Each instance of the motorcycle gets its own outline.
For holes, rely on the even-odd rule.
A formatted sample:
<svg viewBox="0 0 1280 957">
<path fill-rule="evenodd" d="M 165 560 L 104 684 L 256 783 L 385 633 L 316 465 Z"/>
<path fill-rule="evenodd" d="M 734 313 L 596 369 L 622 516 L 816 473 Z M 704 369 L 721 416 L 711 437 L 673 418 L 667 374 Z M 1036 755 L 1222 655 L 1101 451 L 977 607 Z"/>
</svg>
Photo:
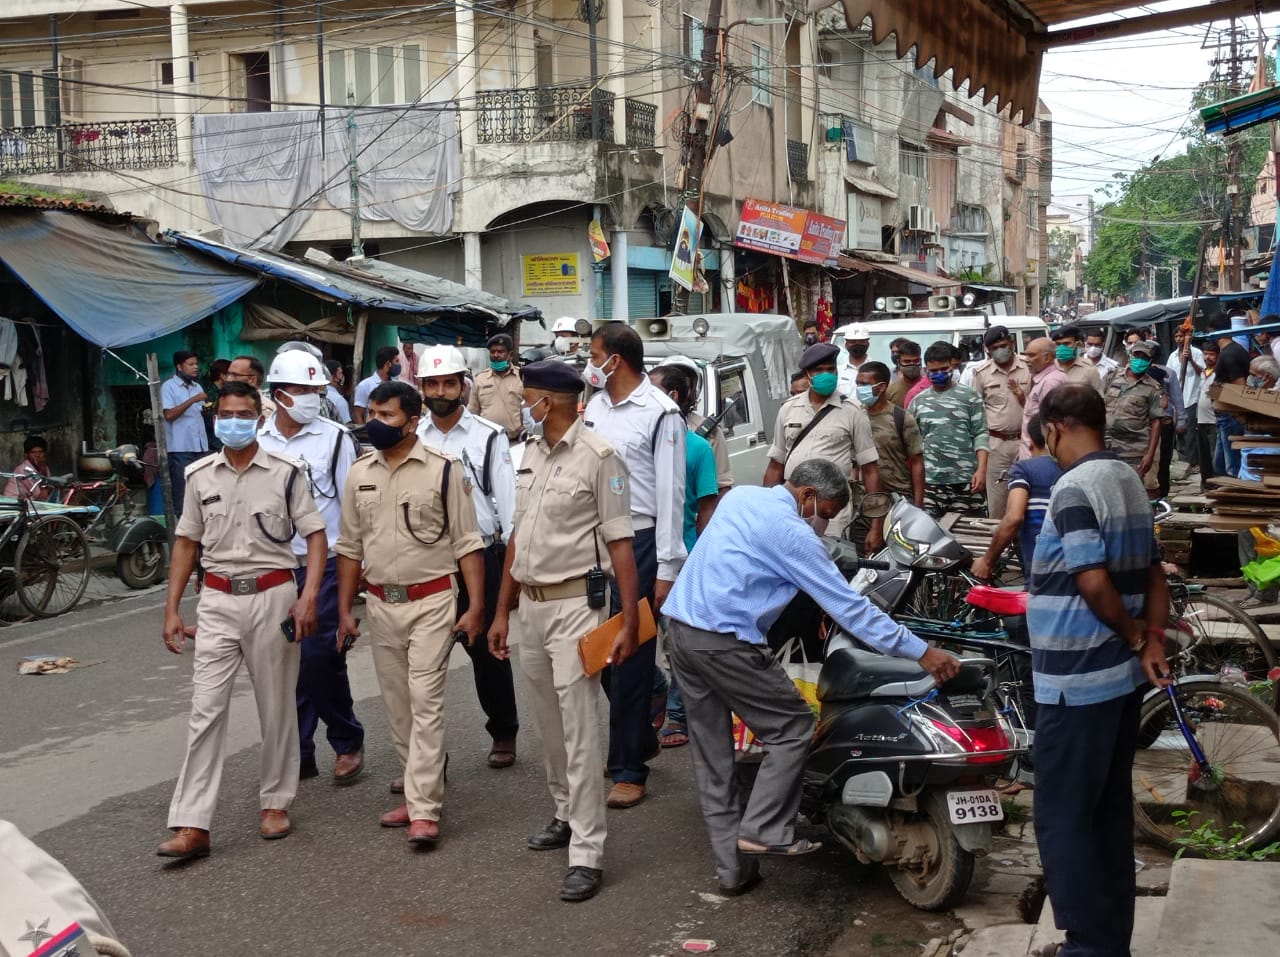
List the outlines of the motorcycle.
<svg viewBox="0 0 1280 957">
<path fill-rule="evenodd" d="M 819 718 L 803 777 L 802 815 L 824 827 L 862 862 L 885 865 L 898 892 L 915 907 L 929 912 L 950 908 L 963 898 L 971 881 L 975 856 L 985 855 L 992 846 L 992 825 L 1005 817 L 995 783 L 1023 753 L 1015 713 L 999 707 L 995 661 L 983 658 L 964 659 L 959 675 L 940 686 L 916 663 L 860 649 L 854 638 L 825 622 L 816 625 L 826 636 L 817 688 Z M 771 644 L 786 636 L 811 634 L 822 613 L 803 593 L 786 609 L 770 633 Z M 867 572 L 893 577 L 897 566 L 886 560 L 859 558 L 850 542 L 823 539 L 846 580 Z M 869 518 L 882 517 L 889 509 L 890 496 L 873 492 L 858 507 Z"/>
</svg>

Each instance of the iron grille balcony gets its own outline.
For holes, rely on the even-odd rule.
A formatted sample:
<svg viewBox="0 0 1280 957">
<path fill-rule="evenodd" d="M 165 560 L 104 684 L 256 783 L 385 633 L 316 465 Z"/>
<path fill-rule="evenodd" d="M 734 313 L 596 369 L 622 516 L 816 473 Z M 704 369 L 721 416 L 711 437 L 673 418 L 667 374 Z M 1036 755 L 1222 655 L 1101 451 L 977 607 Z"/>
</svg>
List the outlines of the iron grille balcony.
<svg viewBox="0 0 1280 957">
<path fill-rule="evenodd" d="M 0 175 L 163 168 L 177 163 L 177 136 L 175 120 L 158 118 L 45 126 L 17 127 L 0 129 Z"/>
<path fill-rule="evenodd" d="M 477 94 L 477 142 L 482 143 L 514 143 L 587 141 L 592 139 L 592 107 L 593 91 L 589 86 L 575 87 L 546 87 L 484 91 Z M 594 94 L 599 114 L 599 137 L 603 140 L 612 140 L 614 125 L 614 97 L 610 91 L 595 89 Z"/>
<path fill-rule="evenodd" d="M 786 143 L 788 164 L 791 181 L 796 182 L 808 182 L 808 170 L 809 146 L 803 142 L 788 139 Z"/>
<path fill-rule="evenodd" d="M 633 148 L 655 148 L 656 105 L 650 103 L 628 98 L 625 102 L 626 146 Z"/>
</svg>

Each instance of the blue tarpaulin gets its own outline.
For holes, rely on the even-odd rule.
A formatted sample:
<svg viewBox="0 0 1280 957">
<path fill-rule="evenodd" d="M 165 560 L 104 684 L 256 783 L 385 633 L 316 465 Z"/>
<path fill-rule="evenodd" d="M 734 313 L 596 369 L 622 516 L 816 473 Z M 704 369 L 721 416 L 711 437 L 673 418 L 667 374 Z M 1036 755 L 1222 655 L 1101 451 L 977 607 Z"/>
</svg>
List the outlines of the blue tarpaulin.
<svg viewBox="0 0 1280 957">
<path fill-rule="evenodd" d="M 135 223 L 112 223 L 71 210 L 0 209 L 0 260 L 80 336 L 106 349 L 148 341 L 185 327 L 238 300 L 257 286 L 259 277 L 153 241 Z"/>
<path fill-rule="evenodd" d="M 1280 249 L 1273 258 L 1269 278 L 1260 309 L 1260 315 L 1264 316 L 1280 314 Z"/>
</svg>

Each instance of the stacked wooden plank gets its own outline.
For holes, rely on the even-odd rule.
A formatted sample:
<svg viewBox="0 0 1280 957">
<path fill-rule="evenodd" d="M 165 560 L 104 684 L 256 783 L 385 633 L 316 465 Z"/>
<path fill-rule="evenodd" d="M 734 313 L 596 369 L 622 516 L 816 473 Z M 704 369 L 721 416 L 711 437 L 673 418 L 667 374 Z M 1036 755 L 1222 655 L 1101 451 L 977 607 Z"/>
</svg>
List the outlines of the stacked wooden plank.
<svg viewBox="0 0 1280 957">
<path fill-rule="evenodd" d="M 1246 435 L 1232 438 L 1232 446 L 1244 452 L 1268 451 L 1276 454 L 1250 455 L 1249 468 L 1260 476 L 1260 480 L 1217 478 L 1210 480 L 1211 491 L 1206 494 L 1213 506 L 1212 527 L 1226 530 L 1251 528 L 1280 522 L 1280 392 L 1237 385 L 1223 385 L 1215 400 L 1215 408 L 1235 413 L 1245 423 Z"/>
</svg>

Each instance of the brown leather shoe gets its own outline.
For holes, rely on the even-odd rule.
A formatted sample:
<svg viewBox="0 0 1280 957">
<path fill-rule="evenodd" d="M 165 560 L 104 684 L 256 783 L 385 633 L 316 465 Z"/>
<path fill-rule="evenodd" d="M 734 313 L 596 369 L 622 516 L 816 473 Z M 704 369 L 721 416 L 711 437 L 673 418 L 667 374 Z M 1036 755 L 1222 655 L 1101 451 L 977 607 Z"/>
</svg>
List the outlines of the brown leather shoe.
<svg viewBox="0 0 1280 957">
<path fill-rule="evenodd" d="M 158 856 L 186 860 L 207 856 L 210 851 L 210 831 L 188 827 L 177 828 L 173 837 L 159 845 L 156 852 Z"/>
<path fill-rule="evenodd" d="M 360 775 L 364 767 L 364 754 L 362 748 L 354 752 L 337 755 L 334 767 L 334 783 L 341 785 L 350 784 Z"/>
<path fill-rule="evenodd" d="M 635 806 L 644 798 L 646 791 L 646 785 L 626 782 L 617 782 L 612 786 L 607 799 L 607 807 L 622 809 Z"/>
<path fill-rule="evenodd" d="M 424 819 L 420 819 L 410 822 L 407 839 L 411 843 L 421 846 L 431 846 L 437 844 L 440 838 L 440 830 L 438 822 Z"/>
<path fill-rule="evenodd" d="M 487 758 L 487 763 L 489 767 L 496 769 L 508 768 L 514 765 L 516 758 L 516 743 L 514 739 L 506 739 L 504 740 L 495 740 Z"/>
<path fill-rule="evenodd" d="M 260 825 L 259 832 L 261 837 L 267 840 L 281 839 L 289 835 L 291 831 L 291 825 L 287 812 L 279 809 L 265 809 L 260 812 Z"/>
<path fill-rule="evenodd" d="M 390 793 L 395 794 L 404 794 L 404 780 L 403 775 L 392 780 L 389 786 Z"/>
<path fill-rule="evenodd" d="M 379 822 L 381 826 L 390 828 L 409 827 L 410 821 L 407 805 L 401 805 L 391 811 L 385 813 L 380 816 Z"/>
</svg>

